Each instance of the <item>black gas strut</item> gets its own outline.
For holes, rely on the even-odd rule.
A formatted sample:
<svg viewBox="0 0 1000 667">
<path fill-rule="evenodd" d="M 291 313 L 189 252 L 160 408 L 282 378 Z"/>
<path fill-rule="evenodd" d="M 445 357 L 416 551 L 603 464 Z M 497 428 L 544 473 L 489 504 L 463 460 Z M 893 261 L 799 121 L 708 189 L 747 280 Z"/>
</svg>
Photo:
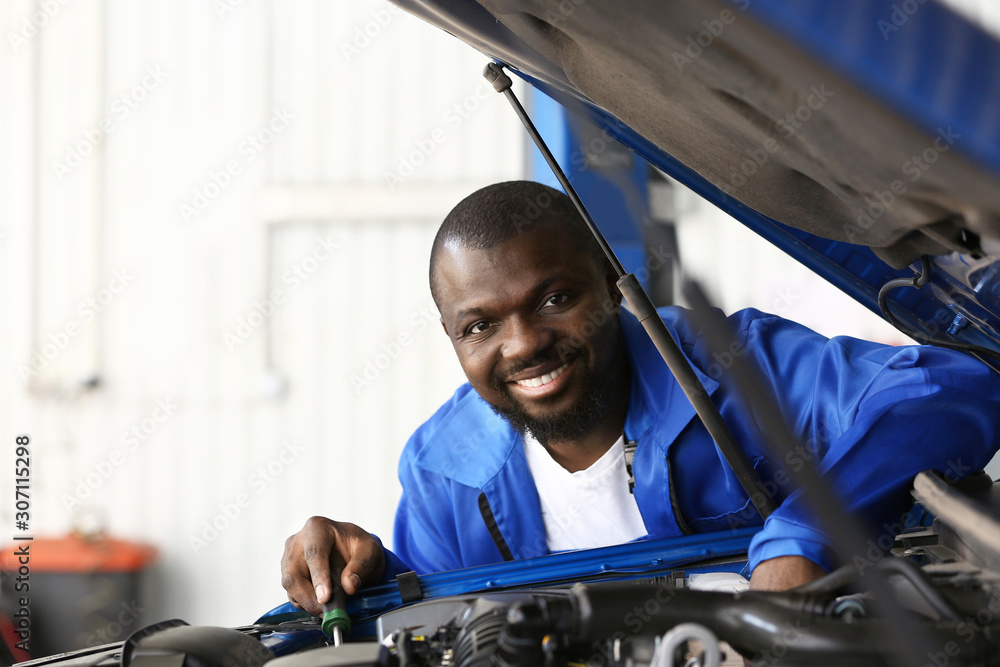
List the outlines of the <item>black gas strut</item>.
<svg viewBox="0 0 1000 667">
<path fill-rule="evenodd" d="M 775 503 L 770 494 L 763 492 L 764 486 L 745 453 L 736 443 L 733 434 L 658 314 L 647 293 L 632 273 L 627 273 L 571 184 L 511 89 L 512 81 L 498 64 L 491 62 L 485 68 L 484 75 L 497 91 L 503 93 L 577 209 L 618 275 L 617 286 L 669 368 L 711 436 L 731 467 L 741 485 L 764 519 L 775 509 Z"/>
</svg>

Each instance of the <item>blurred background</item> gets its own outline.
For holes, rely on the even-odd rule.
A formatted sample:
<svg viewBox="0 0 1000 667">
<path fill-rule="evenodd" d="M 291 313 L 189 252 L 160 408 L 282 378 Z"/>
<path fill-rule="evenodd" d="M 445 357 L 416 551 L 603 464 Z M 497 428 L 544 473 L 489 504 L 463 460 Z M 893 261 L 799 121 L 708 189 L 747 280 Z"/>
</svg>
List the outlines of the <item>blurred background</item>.
<svg viewBox="0 0 1000 667">
<path fill-rule="evenodd" d="M 481 78 L 485 57 L 383 1 L 141 0 L 5 0 L 0 5 L 0 147 L 0 430 L 3 471 L 0 542 L 16 534 L 11 487 L 15 435 L 31 436 L 31 534 L 38 539 L 102 533 L 122 540 L 100 556 L 77 544 L 65 563 L 34 563 L 36 569 L 117 573 L 102 597 L 85 588 L 63 588 L 62 606 L 77 624 L 65 633 L 72 646 L 120 640 L 147 622 L 177 617 L 194 624 L 245 625 L 286 598 L 278 580 L 283 541 L 314 514 L 355 522 L 391 543 L 392 518 L 399 493 L 395 464 L 407 437 L 465 380 L 439 324 L 427 285 L 427 257 L 437 224 L 454 204 L 477 188 L 503 179 L 532 178 L 552 182 L 509 107 Z M 662 304 L 674 300 L 669 266 L 657 260 L 676 238 L 686 270 L 702 279 L 725 311 L 752 306 L 800 321 L 827 335 L 844 334 L 902 344 L 905 337 L 689 191 L 654 172 L 517 81 L 515 89 L 568 164 L 636 184 L 637 200 L 607 206 L 598 216 L 632 266 L 649 268 L 648 285 Z M 972 15 L 998 25 L 995 2 L 970 0 L 959 3 Z M 599 186 L 587 196 L 601 209 Z"/>
</svg>

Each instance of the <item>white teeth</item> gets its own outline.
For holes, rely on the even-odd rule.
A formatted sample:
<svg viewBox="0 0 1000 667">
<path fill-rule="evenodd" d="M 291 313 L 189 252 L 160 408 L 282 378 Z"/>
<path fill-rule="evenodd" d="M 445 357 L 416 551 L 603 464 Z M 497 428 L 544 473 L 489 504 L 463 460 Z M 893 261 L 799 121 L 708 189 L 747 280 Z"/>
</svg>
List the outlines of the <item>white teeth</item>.
<svg viewBox="0 0 1000 667">
<path fill-rule="evenodd" d="M 519 385 L 527 387 L 538 387 L 549 383 L 561 375 L 568 365 L 568 361 L 561 366 L 551 372 L 541 376 L 524 380 L 520 380 L 514 381 Z"/>
</svg>

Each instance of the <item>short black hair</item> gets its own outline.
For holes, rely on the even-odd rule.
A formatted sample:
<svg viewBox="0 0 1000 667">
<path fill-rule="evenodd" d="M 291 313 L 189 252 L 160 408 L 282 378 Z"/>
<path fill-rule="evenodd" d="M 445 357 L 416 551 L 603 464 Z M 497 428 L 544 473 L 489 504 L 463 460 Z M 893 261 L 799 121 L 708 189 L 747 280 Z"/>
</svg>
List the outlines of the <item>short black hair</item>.
<svg viewBox="0 0 1000 667">
<path fill-rule="evenodd" d="M 566 233 L 567 240 L 592 259 L 602 274 L 608 267 L 607 258 L 568 196 L 556 189 L 536 182 L 522 180 L 497 183 L 478 190 L 459 202 L 443 220 L 432 245 L 429 270 L 430 289 L 436 304 L 435 274 L 437 261 L 446 243 L 452 240 L 465 248 L 479 250 L 491 249 L 525 231 L 531 229 L 534 223 L 542 220 L 559 223 Z"/>
</svg>

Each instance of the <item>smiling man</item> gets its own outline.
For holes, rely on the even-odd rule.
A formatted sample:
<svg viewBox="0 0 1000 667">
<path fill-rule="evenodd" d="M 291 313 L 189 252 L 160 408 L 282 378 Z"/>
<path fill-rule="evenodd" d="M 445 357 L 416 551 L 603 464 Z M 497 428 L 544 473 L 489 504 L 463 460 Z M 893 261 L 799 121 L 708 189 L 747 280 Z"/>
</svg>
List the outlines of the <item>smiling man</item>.
<svg viewBox="0 0 1000 667">
<path fill-rule="evenodd" d="M 545 186 L 523 181 L 492 185 L 468 196 L 446 217 L 434 241 L 430 265 L 431 288 L 443 324 L 469 382 L 412 435 L 398 469 L 403 490 L 396 518 L 393 554 L 359 526 L 315 516 L 285 542 L 281 582 L 293 603 L 315 614 L 329 597 L 332 571 L 349 594 L 409 568 L 425 573 L 543 555 L 554 551 L 737 528 L 762 521 L 635 317 L 621 308 L 613 272 L 566 196 Z M 965 354 L 922 346 L 895 348 L 843 337 L 829 340 L 793 322 L 747 309 L 730 317 L 736 344 L 761 369 L 805 448 L 788 466 L 816 462 L 852 509 L 876 525 L 898 521 L 910 501 L 908 487 L 916 472 L 961 460 L 969 471 L 986 465 L 999 443 L 1000 383 L 991 369 Z M 767 459 L 762 434 L 741 400 L 710 374 L 720 367 L 680 307 L 659 312 L 762 478 L 765 487 L 781 503 L 751 542 L 749 558 L 754 589 L 784 589 L 815 579 L 836 565 L 830 539 L 817 527 L 780 466 Z M 533 222 L 524 215 L 532 203 L 544 210 Z"/>
<path fill-rule="evenodd" d="M 460 203 L 442 225 L 432 250 L 430 276 L 432 293 L 441 313 L 441 320 L 473 390 L 517 431 L 533 435 L 560 465 L 572 473 L 590 467 L 621 435 L 629 398 L 630 371 L 616 316 L 620 298 L 614 284 L 616 277 L 584 225 L 577 224 L 571 203 L 554 190 L 550 193 L 537 184 L 526 182 L 489 187 Z M 511 202 L 533 201 L 532 196 L 547 204 L 545 214 L 535 222 L 510 214 Z M 484 208 L 500 213 L 514 224 L 497 225 L 492 217 L 477 213 Z"/>
</svg>

